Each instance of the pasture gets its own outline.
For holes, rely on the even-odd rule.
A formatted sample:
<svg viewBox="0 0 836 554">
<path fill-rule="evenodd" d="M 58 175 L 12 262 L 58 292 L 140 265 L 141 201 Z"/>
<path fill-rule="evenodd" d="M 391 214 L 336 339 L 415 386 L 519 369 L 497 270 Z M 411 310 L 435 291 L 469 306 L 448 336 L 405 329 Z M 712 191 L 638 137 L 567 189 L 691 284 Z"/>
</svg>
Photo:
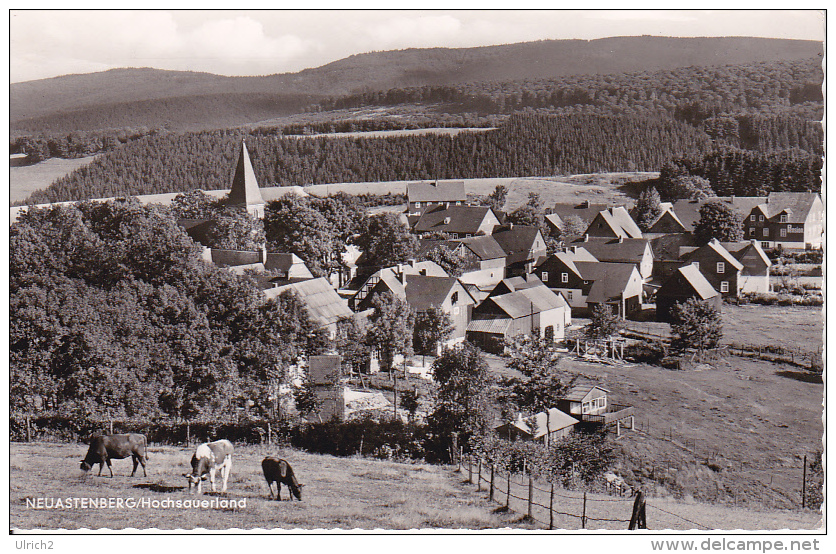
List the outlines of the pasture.
<svg viewBox="0 0 836 554">
<path fill-rule="evenodd" d="M 82 158 L 70 159 L 52 158 L 33 165 L 13 167 L 9 168 L 9 185 L 10 203 L 24 200 L 33 192 L 46 188 L 57 179 L 66 175 L 78 168 L 91 162 L 96 156 L 91 156 Z"/>
<path fill-rule="evenodd" d="M 165 500 L 188 500 L 200 497 L 188 494 L 183 473 L 188 471 L 194 447 L 149 446 L 148 477 L 130 477 L 131 463 L 129 459 L 113 461 L 114 478 L 96 476 L 98 467 L 85 476 L 78 467 L 88 447 L 84 444 L 12 443 L 10 470 L 10 527 L 25 529 L 205 529 L 385 529 L 454 528 L 479 529 L 509 527 L 527 528 L 527 524 L 518 523 L 519 515 L 493 514 L 493 505 L 462 484 L 462 478 L 448 467 L 315 455 L 276 447 L 236 446 L 227 495 L 205 493 L 203 499 L 246 500 L 246 508 L 235 507 L 183 508 L 126 507 L 110 509 L 74 507 L 70 509 L 36 509 L 27 506 L 26 498 L 99 498 Z M 285 486 L 282 492 L 283 501 L 268 500 L 268 488 L 261 469 L 261 460 L 268 455 L 288 459 L 303 487 L 303 501 L 287 501 L 289 494 Z M 212 491 L 206 481 L 203 490 Z"/>
</svg>

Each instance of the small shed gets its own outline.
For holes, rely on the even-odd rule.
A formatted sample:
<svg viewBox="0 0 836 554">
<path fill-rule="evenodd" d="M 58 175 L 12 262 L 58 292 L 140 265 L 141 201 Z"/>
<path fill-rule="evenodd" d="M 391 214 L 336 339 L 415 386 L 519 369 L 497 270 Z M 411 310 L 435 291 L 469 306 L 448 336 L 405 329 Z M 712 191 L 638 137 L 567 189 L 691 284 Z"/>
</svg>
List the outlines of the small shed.
<svg viewBox="0 0 836 554">
<path fill-rule="evenodd" d="M 540 440 L 548 444 L 550 440 L 557 438 L 564 437 L 570 433 L 579 420 L 555 408 L 549 408 L 548 414 L 544 411 L 528 417 L 524 417 L 520 413 L 514 422 L 507 422 L 495 428 L 499 436 L 511 440 L 523 439 L 528 440 Z"/>
<path fill-rule="evenodd" d="M 607 411 L 608 399 L 606 398 L 610 391 L 596 384 L 591 383 L 572 386 L 558 403 L 558 408 L 571 415 L 575 416 L 594 415 L 603 413 Z"/>
</svg>

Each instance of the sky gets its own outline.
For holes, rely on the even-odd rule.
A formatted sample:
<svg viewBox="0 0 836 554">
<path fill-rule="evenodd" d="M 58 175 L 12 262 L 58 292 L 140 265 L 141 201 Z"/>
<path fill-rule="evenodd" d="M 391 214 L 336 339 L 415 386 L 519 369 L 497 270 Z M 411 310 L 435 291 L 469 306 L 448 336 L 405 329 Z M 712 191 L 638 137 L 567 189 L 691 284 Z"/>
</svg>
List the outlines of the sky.
<svg viewBox="0 0 836 554">
<path fill-rule="evenodd" d="M 151 67 L 161 69 L 198 71 L 226 75 L 261 75 L 292 72 L 321 65 L 359 53 L 410 48 L 439 47 L 472 47 L 550 39 L 591 39 L 624 35 L 689 36 L 750 36 L 818 40 L 825 39 L 825 16 L 822 10 L 717 10 L 635 10 L 623 11 L 601 10 L 404 10 L 244 11 L 194 10 L 190 11 L 128 10 L 11 10 L 9 32 L 10 83 L 77 73 L 89 73 L 120 67 Z"/>
</svg>

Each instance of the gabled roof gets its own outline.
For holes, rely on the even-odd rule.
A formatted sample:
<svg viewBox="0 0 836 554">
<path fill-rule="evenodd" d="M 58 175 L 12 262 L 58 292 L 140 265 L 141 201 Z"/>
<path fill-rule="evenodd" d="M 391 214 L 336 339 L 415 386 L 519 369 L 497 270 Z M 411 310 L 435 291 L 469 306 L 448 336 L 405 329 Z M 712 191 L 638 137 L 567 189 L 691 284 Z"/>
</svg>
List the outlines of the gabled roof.
<svg viewBox="0 0 836 554">
<path fill-rule="evenodd" d="M 335 323 L 341 319 L 353 317 L 354 313 L 349 308 L 346 301 L 338 295 L 336 291 L 325 278 L 320 277 L 265 290 L 265 294 L 269 298 L 277 297 L 286 290 L 291 289 L 304 301 L 311 316 L 323 326 Z"/>
<path fill-rule="evenodd" d="M 268 253 L 266 257 L 265 266 L 266 270 L 277 270 L 281 272 L 283 276 L 289 279 L 300 278 L 314 278 L 302 259 L 292 253 Z"/>
<path fill-rule="evenodd" d="M 724 260 L 724 261 L 737 270 L 743 270 L 743 265 L 723 247 L 721 243 L 715 239 L 712 239 L 709 243 L 690 252 L 685 252 L 682 258 L 686 261 L 700 254 L 708 249 L 714 252 Z"/>
<path fill-rule="evenodd" d="M 456 277 L 438 277 L 419 275 L 406 275 L 405 292 L 407 303 L 418 312 L 426 311 L 431 305 L 440 308 L 445 300 L 458 285 L 464 293 L 463 297 L 458 300 L 466 305 L 475 303 L 465 288 L 460 286 Z"/>
<path fill-rule="evenodd" d="M 547 426 L 549 433 L 561 430 L 579 423 L 579 421 L 571 416 L 555 408 L 550 408 L 547 415 L 546 411 L 524 418 L 520 413 L 514 422 L 501 425 L 495 429 L 499 430 L 505 428 L 509 425 L 532 438 L 536 439 L 545 436 L 547 432 Z"/>
<path fill-rule="evenodd" d="M 670 281 L 680 276 L 687 282 L 703 301 L 704 300 L 715 297 L 719 294 L 711 285 L 695 265 L 691 264 L 678 268 L 669 279 Z M 663 290 L 665 286 L 668 282 L 662 285 Z"/>
<path fill-rule="evenodd" d="M 215 220 L 207 219 L 178 219 L 177 223 L 189 236 L 194 241 L 203 245 L 209 245 L 208 235 Z"/>
<path fill-rule="evenodd" d="M 642 234 L 641 230 L 633 220 L 626 208 L 621 206 L 604 209 L 598 214 L 618 237 L 629 238 L 641 238 Z"/>
<path fill-rule="evenodd" d="M 467 197 L 464 185 L 464 181 L 434 181 L 430 182 L 413 182 L 407 184 L 407 194 L 409 202 L 445 202 L 466 201 Z"/>
<path fill-rule="evenodd" d="M 731 242 L 721 242 L 720 244 L 739 261 L 743 260 L 744 257 L 753 252 L 760 257 L 767 267 L 772 265 L 771 261 L 761 247 L 758 241 L 754 240 L 749 241 Z"/>
<path fill-rule="evenodd" d="M 640 263 L 643 259 L 648 244 L 648 240 L 643 238 L 622 238 L 589 237 L 584 239 L 579 239 L 573 242 L 572 245 L 584 248 L 599 261 L 630 263 Z"/>
<path fill-rule="evenodd" d="M 814 203 L 818 197 L 818 194 L 813 192 L 808 193 L 798 192 L 770 192 L 766 203 L 759 206 L 770 219 L 784 213 L 788 214 L 787 223 L 801 224 L 805 222 Z"/>
<path fill-rule="evenodd" d="M 573 386 L 567 390 L 563 397 L 564 400 L 579 402 L 583 400 L 592 390 L 596 388 L 608 394 L 610 391 L 601 386 L 594 383 L 581 383 Z"/>
<path fill-rule="evenodd" d="M 542 284 L 538 286 L 514 291 L 506 294 L 488 298 L 485 302 L 492 302 L 505 313 L 514 319 L 549 310 L 568 306 L 564 298 Z"/>
<path fill-rule="evenodd" d="M 227 202 L 229 206 L 245 207 L 266 204 L 261 194 L 245 143 L 242 140 L 242 144 L 233 178 L 231 187 Z"/>
<path fill-rule="evenodd" d="M 454 233 L 465 233 L 476 234 L 492 208 L 481 206 L 466 206 L 450 206 L 446 208 L 442 206 L 434 206 L 424 209 L 413 228 L 414 233 L 423 233 L 436 231 Z"/>
<path fill-rule="evenodd" d="M 575 263 L 580 261 L 593 262 L 599 261 L 583 247 L 578 247 L 569 249 L 556 252 L 551 256 L 557 259 L 571 271 L 575 273 L 579 278 L 581 275 L 580 270 L 576 267 Z M 542 267 L 548 260 L 548 258 L 542 262 L 538 268 Z"/>
<path fill-rule="evenodd" d="M 691 233 L 677 233 L 671 234 L 663 235 L 650 239 L 651 248 L 655 260 L 666 261 L 678 261 L 680 258 L 681 247 L 694 246 L 696 240 Z"/>
<path fill-rule="evenodd" d="M 530 259 L 529 254 L 533 248 L 535 240 L 540 232 L 539 228 L 532 226 L 511 225 L 513 226 L 495 231 L 492 235 L 496 241 L 505 253 L 507 265 Z"/>
<path fill-rule="evenodd" d="M 553 208 L 552 213 L 558 216 L 561 221 L 570 216 L 576 216 L 585 221 L 589 222 L 597 216 L 600 212 L 612 207 L 610 204 L 602 203 L 592 203 L 585 201 L 579 204 L 572 204 L 556 203 Z M 553 217 L 551 222 L 556 223 L 554 219 Z"/>
<path fill-rule="evenodd" d="M 495 259 L 505 257 L 505 252 L 500 245 L 492 235 L 486 235 L 482 236 L 476 236 L 450 241 L 460 243 L 475 254 L 481 260 Z"/>
<path fill-rule="evenodd" d="M 670 219 L 682 228 L 683 232 L 689 230 L 677 215 L 673 208 L 672 204 L 668 202 L 665 202 L 661 204 L 662 211 L 654 220 L 648 229 L 648 233 L 654 233 L 654 227 L 658 226 L 662 227 L 662 219 Z"/>
<path fill-rule="evenodd" d="M 468 324 L 467 331 L 480 332 L 492 334 L 496 334 L 505 335 L 514 321 L 510 318 L 493 317 L 495 318 L 478 319 L 474 319 Z"/>
<path fill-rule="evenodd" d="M 635 265 L 620 263 L 594 262 L 576 262 L 576 266 L 579 271 L 582 279 L 594 282 L 587 296 L 587 303 L 604 303 L 620 296 L 626 289 L 634 273 L 640 278 Z"/>
</svg>

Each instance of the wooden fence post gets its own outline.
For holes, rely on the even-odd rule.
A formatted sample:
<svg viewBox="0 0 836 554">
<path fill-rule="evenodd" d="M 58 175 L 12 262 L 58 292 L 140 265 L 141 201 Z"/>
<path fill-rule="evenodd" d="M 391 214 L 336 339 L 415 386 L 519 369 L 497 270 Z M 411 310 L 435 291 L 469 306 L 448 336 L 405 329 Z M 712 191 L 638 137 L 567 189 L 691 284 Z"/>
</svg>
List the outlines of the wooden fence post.
<svg viewBox="0 0 836 554">
<path fill-rule="evenodd" d="M 549 516 L 549 530 L 553 530 L 554 528 L 553 516 L 554 494 L 554 484 L 552 481 L 550 489 Z"/>
<path fill-rule="evenodd" d="M 581 519 L 582 529 L 586 529 L 586 512 L 587 498 L 587 494 L 588 493 L 584 492 L 583 497 L 583 502 L 582 515 Z"/>
<path fill-rule="evenodd" d="M 109 432 L 112 436 L 113 432 L 113 421 L 112 417 L 109 421 Z"/>
<path fill-rule="evenodd" d="M 627 530 L 646 529 L 646 500 L 643 491 L 639 490 L 636 496 L 636 499 L 634 503 L 631 519 Z"/>
<path fill-rule="evenodd" d="M 26 422 L 26 442 L 31 442 L 31 424 L 30 417 L 31 416 L 27 415 L 25 420 Z"/>
<path fill-rule="evenodd" d="M 529 475 L 528 492 L 528 497 L 527 514 L 528 518 L 533 519 L 533 479 L 531 475 Z"/>
<path fill-rule="evenodd" d="M 489 498 L 492 502 L 494 499 L 494 479 L 495 469 L 494 464 L 491 464 L 490 483 L 490 487 Z"/>
<path fill-rule="evenodd" d="M 511 473 L 510 468 L 507 477 L 506 501 L 506 508 L 510 509 L 510 499 L 511 477 Z"/>
<path fill-rule="evenodd" d="M 805 454 L 803 461 L 803 468 L 802 491 L 802 509 L 806 508 L 806 484 L 807 462 L 807 457 Z"/>
<path fill-rule="evenodd" d="M 187 445 L 190 444 L 190 422 L 187 422 L 186 427 L 186 443 Z"/>
<path fill-rule="evenodd" d="M 478 465 L 477 486 L 477 491 L 481 493 L 481 479 L 482 463 L 482 459 L 480 455 Z"/>
<path fill-rule="evenodd" d="M 271 423 L 269 420 L 267 423 L 267 439 L 268 445 L 272 445 L 273 444 L 272 437 L 272 428 Z"/>
<path fill-rule="evenodd" d="M 472 483 L 473 476 L 472 467 L 472 455 L 468 455 L 468 467 L 469 477 L 468 482 Z"/>
</svg>

